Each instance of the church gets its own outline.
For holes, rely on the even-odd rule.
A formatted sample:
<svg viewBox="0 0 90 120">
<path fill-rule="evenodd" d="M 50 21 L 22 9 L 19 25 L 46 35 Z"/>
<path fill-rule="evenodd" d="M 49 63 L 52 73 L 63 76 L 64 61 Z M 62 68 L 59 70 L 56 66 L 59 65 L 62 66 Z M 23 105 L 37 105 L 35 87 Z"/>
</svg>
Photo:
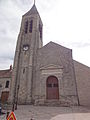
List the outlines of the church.
<svg viewBox="0 0 90 120">
<path fill-rule="evenodd" d="M 44 105 L 49 106 L 47 105 L 54 106 L 67 106 L 90 105 L 90 94 L 86 92 L 90 90 L 90 68 L 74 60 L 73 59 L 72 54 L 72 50 L 51 41 L 43 47 L 43 24 L 35 4 L 34 4 L 30 10 L 25 14 L 22 17 L 20 32 L 18 36 L 17 44 L 15 53 L 14 62 L 12 73 L 12 79 L 10 85 L 10 91 L 8 101 L 10 103 L 25 104 Z"/>
</svg>

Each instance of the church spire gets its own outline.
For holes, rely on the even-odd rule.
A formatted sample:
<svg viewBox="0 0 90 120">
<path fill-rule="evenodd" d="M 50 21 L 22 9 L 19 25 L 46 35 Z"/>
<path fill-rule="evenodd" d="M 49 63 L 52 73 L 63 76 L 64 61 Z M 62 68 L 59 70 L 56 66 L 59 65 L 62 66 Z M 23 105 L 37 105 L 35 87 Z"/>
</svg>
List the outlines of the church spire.
<svg viewBox="0 0 90 120">
<path fill-rule="evenodd" d="M 39 14 L 36 7 L 35 2 L 35 0 L 34 1 L 34 3 L 31 9 L 25 14 L 23 15 L 26 16 L 33 14 Z"/>
<path fill-rule="evenodd" d="M 34 4 L 35 6 L 35 2 L 37 1 L 34 0 Z"/>
</svg>

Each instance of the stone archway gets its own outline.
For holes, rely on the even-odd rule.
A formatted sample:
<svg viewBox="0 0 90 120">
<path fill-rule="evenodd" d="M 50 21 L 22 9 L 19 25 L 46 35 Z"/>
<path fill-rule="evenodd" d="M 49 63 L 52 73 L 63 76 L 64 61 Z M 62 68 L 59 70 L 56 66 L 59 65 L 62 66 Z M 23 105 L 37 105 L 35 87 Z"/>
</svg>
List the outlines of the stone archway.
<svg viewBox="0 0 90 120">
<path fill-rule="evenodd" d="M 53 76 L 49 76 L 47 79 L 46 84 L 46 98 L 49 99 L 59 99 L 59 88 L 58 81 L 57 77 Z"/>
</svg>

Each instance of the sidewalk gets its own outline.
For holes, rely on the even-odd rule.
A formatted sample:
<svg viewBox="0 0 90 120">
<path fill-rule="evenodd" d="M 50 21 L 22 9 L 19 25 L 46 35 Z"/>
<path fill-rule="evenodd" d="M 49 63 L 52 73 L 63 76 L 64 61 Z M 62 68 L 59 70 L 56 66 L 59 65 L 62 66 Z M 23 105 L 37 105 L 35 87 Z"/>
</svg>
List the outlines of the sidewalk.
<svg viewBox="0 0 90 120">
<path fill-rule="evenodd" d="M 59 115 L 51 119 L 52 120 L 90 120 L 90 113 L 72 113 L 74 114 L 69 114 Z"/>
</svg>

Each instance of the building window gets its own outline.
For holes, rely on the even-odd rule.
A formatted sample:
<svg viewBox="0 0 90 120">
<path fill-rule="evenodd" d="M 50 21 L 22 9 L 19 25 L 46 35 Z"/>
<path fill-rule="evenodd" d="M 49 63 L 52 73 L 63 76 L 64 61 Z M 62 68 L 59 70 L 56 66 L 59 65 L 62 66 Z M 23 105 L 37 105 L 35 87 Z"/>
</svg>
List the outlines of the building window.
<svg viewBox="0 0 90 120">
<path fill-rule="evenodd" d="M 53 87 L 58 87 L 58 84 L 55 84 L 54 82 Z"/>
<path fill-rule="evenodd" d="M 6 81 L 6 84 L 5 88 L 9 88 L 9 81 Z"/>
<path fill-rule="evenodd" d="M 26 21 L 25 24 L 25 33 L 29 32 L 28 31 L 28 21 Z"/>
<path fill-rule="evenodd" d="M 29 32 L 32 33 L 33 25 L 33 20 L 31 20 L 30 23 Z"/>
<path fill-rule="evenodd" d="M 39 27 L 40 37 L 42 40 L 42 27 L 39 23 Z"/>
<path fill-rule="evenodd" d="M 47 84 L 47 87 L 52 87 L 52 84 Z"/>
<path fill-rule="evenodd" d="M 0 88 L 2 88 L 2 85 L 0 83 Z"/>
<path fill-rule="evenodd" d="M 23 70 L 23 75 L 25 72 L 25 67 Z"/>
</svg>

